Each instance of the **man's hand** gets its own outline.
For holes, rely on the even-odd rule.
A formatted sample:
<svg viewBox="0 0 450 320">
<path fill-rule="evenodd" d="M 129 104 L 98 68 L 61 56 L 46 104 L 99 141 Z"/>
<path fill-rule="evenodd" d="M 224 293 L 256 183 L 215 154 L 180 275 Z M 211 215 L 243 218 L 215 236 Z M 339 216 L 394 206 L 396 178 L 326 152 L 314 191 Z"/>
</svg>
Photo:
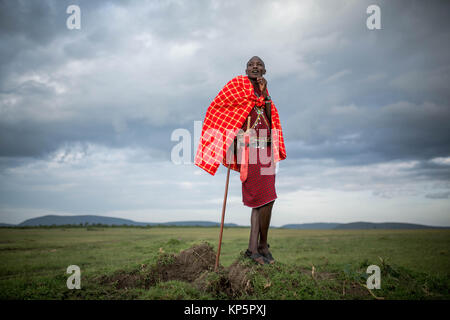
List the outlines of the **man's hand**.
<svg viewBox="0 0 450 320">
<path fill-rule="evenodd" d="M 257 78 L 257 82 L 262 93 L 265 95 L 265 93 L 267 85 L 267 80 L 263 77 L 262 76 Z"/>
</svg>

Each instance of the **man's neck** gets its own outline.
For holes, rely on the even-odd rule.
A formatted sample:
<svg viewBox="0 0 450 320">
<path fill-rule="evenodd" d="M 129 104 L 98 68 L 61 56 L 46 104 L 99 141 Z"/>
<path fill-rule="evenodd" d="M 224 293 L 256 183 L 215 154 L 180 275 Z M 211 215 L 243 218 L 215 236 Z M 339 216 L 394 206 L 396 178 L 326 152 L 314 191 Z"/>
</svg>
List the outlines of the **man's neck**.
<svg viewBox="0 0 450 320">
<path fill-rule="evenodd" d="M 252 78 L 248 77 L 248 78 L 253 85 L 253 86 L 257 87 L 258 86 L 257 79 L 256 78 Z"/>
</svg>

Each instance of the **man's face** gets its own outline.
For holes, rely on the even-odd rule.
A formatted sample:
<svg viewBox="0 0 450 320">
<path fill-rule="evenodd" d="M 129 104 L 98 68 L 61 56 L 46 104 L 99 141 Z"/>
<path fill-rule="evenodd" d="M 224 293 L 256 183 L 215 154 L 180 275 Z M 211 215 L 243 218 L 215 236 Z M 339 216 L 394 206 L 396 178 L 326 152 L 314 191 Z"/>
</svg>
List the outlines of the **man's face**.
<svg viewBox="0 0 450 320">
<path fill-rule="evenodd" d="M 247 74 L 249 78 L 255 79 L 259 77 L 262 77 L 266 72 L 264 64 L 264 62 L 260 59 L 256 57 L 253 57 L 247 64 L 246 74 Z"/>
</svg>

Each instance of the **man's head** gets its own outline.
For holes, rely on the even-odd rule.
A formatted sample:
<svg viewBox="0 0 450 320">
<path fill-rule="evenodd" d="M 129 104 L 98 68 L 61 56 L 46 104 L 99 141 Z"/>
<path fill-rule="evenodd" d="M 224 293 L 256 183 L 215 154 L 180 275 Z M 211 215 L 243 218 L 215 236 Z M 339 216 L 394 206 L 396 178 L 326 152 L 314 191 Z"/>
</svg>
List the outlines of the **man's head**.
<svg viewBox="0 0 450 320">
<path fill-rule="evenodd" d="M 246 73 L 249 78 L 255 79 L 259 77 L 262 77 L 266 72 L 265 65 L 261 58 L 257 57 L 259 56 L 253 56 L 247 63 L 246 69 Z"/>
</svg>

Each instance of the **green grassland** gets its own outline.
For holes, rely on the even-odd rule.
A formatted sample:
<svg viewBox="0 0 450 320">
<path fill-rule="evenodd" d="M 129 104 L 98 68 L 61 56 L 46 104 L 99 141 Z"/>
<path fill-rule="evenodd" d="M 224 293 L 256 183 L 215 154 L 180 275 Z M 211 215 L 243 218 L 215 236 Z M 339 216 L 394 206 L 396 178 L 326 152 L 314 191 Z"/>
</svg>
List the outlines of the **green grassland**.
<svg viewBox="0 0 450 320">
<path fill-rule="evenodd" d="M 224 228 L 220 262 L 222 266 L 227 267 L 237 260 L 247 268 L 252 290 L 233 297 L 235 299 L 450 299 L 450 230 L 305 230 L 271 229 L 269 235 L 271 250 L 277 262 L 269 266 L 257 266 L 243 257 L 242 253 L 248 246 L 249 228 Z M 113 283 L 105 283 L 99 280 L 119 272 L 132 274 L 148 272 L 148 267 L 160 262 L 162 256 L 177 253 L 199 243 L 206 242 L 217 248 L 219 229 L 215 228 L 173 227 L 153 227 L 149 228 L 127 227 L 87 227 L 71 228 L 0 228 L 0 299 L 224 299 L 231 298 L 216 290 L 201 290 L 190 283 L 175 280 L 156 282 L 150 287 L 137 284 L 120 289 Z M 373 264 L 381 267 L 381 289 L 368 290 L 364 286 L 367 277 L 366 268 Z M 66 286 L 68 265 L 78 265 L 81 270 L 81 290 L 69 290 Z M 208 280 L 211 288 L 220 280 L 211 273 Z"/>
</svg>

